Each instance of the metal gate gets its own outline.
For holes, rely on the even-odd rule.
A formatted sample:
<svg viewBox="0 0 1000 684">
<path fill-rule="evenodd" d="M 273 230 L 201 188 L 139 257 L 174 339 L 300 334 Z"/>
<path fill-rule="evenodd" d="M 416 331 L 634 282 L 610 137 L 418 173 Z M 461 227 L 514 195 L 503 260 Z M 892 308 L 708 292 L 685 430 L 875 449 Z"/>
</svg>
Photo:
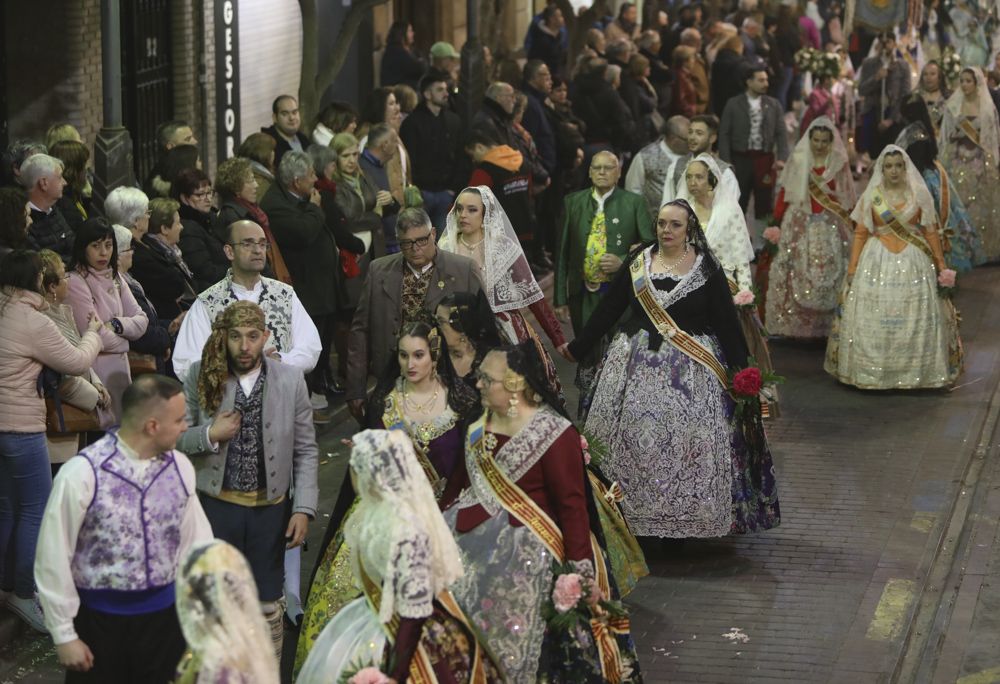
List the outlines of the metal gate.
<svg viewBox="0 0 1000 684">
<path fill-rule="evenodd" d="M 123 0 L 121 4 L 122 14 L 123 120 L 132 137 L 136 177 L 140 183 L 145 182 L 157 160 L 158 150 L 156 131 L 158 125 L 173 118 L 173 89 L 170 0 Z"/>
</svg>

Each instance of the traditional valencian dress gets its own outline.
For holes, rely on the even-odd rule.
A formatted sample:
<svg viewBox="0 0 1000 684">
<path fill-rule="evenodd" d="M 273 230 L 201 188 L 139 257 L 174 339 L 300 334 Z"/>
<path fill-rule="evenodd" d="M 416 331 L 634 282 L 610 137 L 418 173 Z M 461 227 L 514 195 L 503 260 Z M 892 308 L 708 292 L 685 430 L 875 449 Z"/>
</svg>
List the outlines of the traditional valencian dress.
<svg viewBox="0 0 1000 684">
<path fill-rule="evenodd" d="M 444 502 L 457 495 L 457 502 L 444 513 L 461 550 L 466 575 L 451 587 L 456 599 L 491 650 L 509 682 L 642 682 L 627 618 L 611 618 L 596 608 L 590 623 L 599 627 L 561 631 L 548 628 L 542 612 L 554 589 L 553 561 L 572 564 L 574 571 L 594 579 L 607 597 L 617 598 L 617 592 L 597 540 L 590 529 L 596 525 L 585 476 L 579 433 L 566 418 L 544 404 L 526 425 L 512 438 L 489 431 L 486 414 L 468 429 L 465 460 L 448 485 Z"/>
<path fill-rule="evenodd" d="M 679 538 L 712 537 L 769 529 L 779 524 L 780 515 L 772 461 L 757 411 L 747 410 L 741 421 L 734 419 L 735 405 L 728 391 L 727 370 L 745 367 L 749 358 L 725 274 L 704 245 L 704 238 L 695 241 L 699 252 L 690 271 L 681 277 L 654 275 L 649 271 L 656 247 L 646 248 L 634 255 L 620 272 L 591 321 L 568 348 L 578 359 L 626 314 L 609 347 L 596 383 L 585 430 L 606 444 L 608 453 L 601 466 L 610 478 L 618 481 L 624 492 L 624 514 L 636 535 Z"/>
<path fill-rule="evenodd" d="M 497 328 L 510 345 L 531 340 L 545 365 L 549 384 L 558 389 L 560 382 L 553 362 L 535 330 L 522 313 L 524 309 L 530 310 L 556 349 L 565 343 L 562 328 L 531 271 L 513 226 L 491 189 L 486 186 L 478 186 L 461 191 L 478 193 L 483 202 L 483 240 L 470 249 L 460 240 L 461 232 L 457 224 L 454 211 L 449 212 L 445 228 L 438 245 L 440 249 L 470 258 L 479 265 L 484 293 L 497 320 Z"/>
<path fill-rule="evenodd" d="M 477 633 L 448 588 L 464 573 L 458 550 L 410 444 L 402 431 L 368 430 L 355 436 L 350 466 L 358 484 L 359 502 L 346 525 L 347 542 L 354 551 L 351 555 L 352 580 L 360 595 L 340 609 L 320 634 L 296 681 L 302 684 L 328 684 L 345 680 L 364 667 L 377 667 L 397 681 L 406 680 L 415 684 L 484 684 L 505 681 L 489 653 L 480 644 Z"/>
<path fill-rule="evenodd" d="M 852 227 L 849 213 L 857 200 L 846 149 L 832 121 L 822 116 L 814 120 L 799 141 L 780 178 L 774 217 L 782 226 L 777 251 L 770 265 L 764 322 L 770 334 L 798 338 L 827 338 L 847 266 Z M 816 130 L 827 130 L 834 136 L 828 159 L 814 160 L 810 145 L 810 134 Z"/>
<path fill-rule="evenodd" d="M 977 116 L 966 116 L 961 112 L 965 95 L 958 89 L 947 101 L 940 131 L 939 144 L 942 162 L 954 184 L 953 191 L 961 197 L 973 225 L 980 233 L 987 260 L 992 262 L 1000 260 L 1000 186 L 1000 173 L 997 166 L 1000 141 L 1000 120 L 981 69 L 974 68 L 979 109 Z"/>
<path fill-rule="evenodd" d="M 939 295 L 937 275 L 946 266 L 938 232 L 937 217 L 932 199 L 916 167 L 901 148 L 891 144 L 880 154 L 872 180 L 851 216 L 857 222 L 848 276 L 853 278 L 847 286 L 839 321 L 835 321 L 828 343 L 825 370 L 842 382 L 864 389 L 906 389 L 943 387 L 953 383 L 961 371 L 962 353 L 955 311 L 950 300 Z M 907 166 L 908 199 L 898 207 L 889 205 L 882 187 L 882 168 L 886 154 L 902 154 Z"/>
<path fill-rule="evenodd" d="M 345 541 L 346 522 L 357 503 L 348 477 L 345 482 L 330 521 L 311 587 L 300 632 L 295 662 L 300 666 L 304 662 L 320 633 L 336 613 L 359 593 L 351 580 L 350 550 Z M 394 388 L 381 399 L 374 397 L 371 403 L 373 414 L 372 424 L 377 428 L 402 431 L 411 439 L 417 461 L 436 495 L 441 496 L 446 481 L 463 457 L 465 422 L 448 403 L 440 415 L 425 422 L 416 422 L 403 415 L 403 380 L 399 377 Z"/>
</svg>

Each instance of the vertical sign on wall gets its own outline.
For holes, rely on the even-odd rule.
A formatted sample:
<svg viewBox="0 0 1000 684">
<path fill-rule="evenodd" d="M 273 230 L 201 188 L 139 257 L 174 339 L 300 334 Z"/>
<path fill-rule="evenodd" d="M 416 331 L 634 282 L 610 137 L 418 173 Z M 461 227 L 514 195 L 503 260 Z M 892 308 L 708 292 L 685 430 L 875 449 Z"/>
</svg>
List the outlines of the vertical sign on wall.
<svg viewBox="0 0 1000 684">
<path fill-rule="evenodd" d="M 219 162 L 235 156 L 240 141 L 239 118 L 237 112 L 240 103 L 239 70 L 238 0 L 215 0 L 216 96 L 218 155 Z"/>
</svg>

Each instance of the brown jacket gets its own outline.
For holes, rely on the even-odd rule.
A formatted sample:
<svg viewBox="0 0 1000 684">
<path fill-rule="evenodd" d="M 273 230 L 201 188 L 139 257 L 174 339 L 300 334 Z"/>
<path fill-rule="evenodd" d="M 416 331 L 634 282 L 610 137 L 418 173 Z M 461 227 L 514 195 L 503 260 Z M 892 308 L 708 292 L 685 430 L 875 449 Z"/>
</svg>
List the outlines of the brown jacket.
<svg viewBox="0 0 1000 684">
<path fill-rule="evenodd" d="M 370 265 L 353 320 L 349 337 L 346 399 L 365 399 L 368 373 L 379 375 L 387 368 L 392 356 L 402 322 L 401 304 L 403 269 L 407 267 L 400 252 L 374 260 Z M 463 292 L 478 293 L 481 289 L 478 266 L 471 259 L 437 249 L 429 288 L 425 297 L 424 307 L 432 313 L 439 303 L 446 295 Z"/>
</svg>

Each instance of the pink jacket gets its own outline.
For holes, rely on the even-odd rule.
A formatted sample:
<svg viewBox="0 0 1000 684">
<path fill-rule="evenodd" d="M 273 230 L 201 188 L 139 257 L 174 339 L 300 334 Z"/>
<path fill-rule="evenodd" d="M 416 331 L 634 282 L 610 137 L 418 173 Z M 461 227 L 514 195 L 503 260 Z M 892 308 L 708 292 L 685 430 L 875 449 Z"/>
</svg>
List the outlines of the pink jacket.
<svg viewBox="0 0 1000 684">
<path fill-rule="evenodd" d="M 40 294 L 18 289 L 0 295 L 0 406 L 4 407 L 0 414 L 0 432 L 38 433 L 46 431 L 46 410 L 44 400 L 37 393 L 37 380 L 44 365 L 62 373 L 79 376 L 88 372 L 100 351 L 101 341 L 95 332 L 85 332 L 79 346 L 75 347 L 67 341 L 55 324 L 43 311 L 47 304 Z"/>
<path fill-rule="evenodd" d="M 128 340 L 137 339 L 143 335 L 148 325 L 147 318 L 134 298 L 129 287 L 123 281 L 120 276 L 117 282 L 112 281 L 110 268 L 100 272 L 89 269 L 85 276 L 78 271 L 74 271 L 69 274 L 68 287 L 68 302 L 72 309 L 77 326 L 81 333 L 87 328 L 90 313 L 95 312 L 101 321 L 108 322 L 114 317 L 120 321 L 124 329 L 121 338 L 108 328 L 102 328 L 99 333 L 103 343 L 102 353 L 127 353 L 129 348 Z"/>
</svg>

